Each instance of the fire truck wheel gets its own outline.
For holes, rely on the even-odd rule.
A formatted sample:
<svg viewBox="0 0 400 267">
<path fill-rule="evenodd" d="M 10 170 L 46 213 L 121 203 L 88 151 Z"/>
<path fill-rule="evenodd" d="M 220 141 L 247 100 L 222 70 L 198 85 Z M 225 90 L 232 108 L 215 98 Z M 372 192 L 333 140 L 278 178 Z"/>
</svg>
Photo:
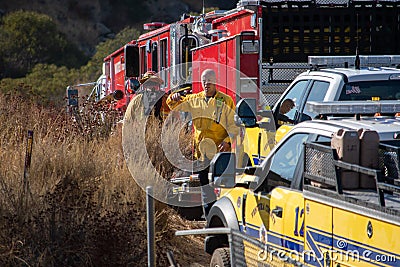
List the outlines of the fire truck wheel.
<svg viewBox="0 0 400 267">
<path fill-rule="evenodd" d="M 229 267 L 231 266 L 230 261 L 230 252 L 229 248 L 217 248 L 213 253 L 210 264 L 210 267 Z"/>
</svg>

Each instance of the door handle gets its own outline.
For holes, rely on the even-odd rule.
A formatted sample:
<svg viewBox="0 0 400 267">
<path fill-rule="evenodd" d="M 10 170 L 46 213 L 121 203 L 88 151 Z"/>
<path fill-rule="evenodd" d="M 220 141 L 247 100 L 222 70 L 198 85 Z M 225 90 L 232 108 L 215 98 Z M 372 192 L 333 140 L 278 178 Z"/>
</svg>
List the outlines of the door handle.
<svg viewBox="0 0 400 267">
<path fill-rule="evenodd" d="M 283 212 L 283 211 L 282 207 L 276 206 L 278 207 L 276 207 L 271 211 L 272 213 L 273 214 L 280 218 L 282 218 Z"/>
<path fill-rule="evenodd" d="M 246 216 L 245 214 L 246 210 L 246 206 L 247 194 L 245 194 L 243 195 L 242 206 L 242 220 L 243 230 L 246 231 Z"/>
</svg>

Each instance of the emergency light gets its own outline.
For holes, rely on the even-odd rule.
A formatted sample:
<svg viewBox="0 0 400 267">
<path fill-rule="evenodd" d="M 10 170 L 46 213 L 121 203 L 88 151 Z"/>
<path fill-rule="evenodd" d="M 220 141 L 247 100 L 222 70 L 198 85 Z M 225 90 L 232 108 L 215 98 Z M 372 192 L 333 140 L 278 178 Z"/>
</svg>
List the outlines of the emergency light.
<svg viewBox="0 0 400 267">
<path fill-rule="evenodd" d="M 150 22 L 152 23 L 147 23 L 143 24 L 143 29 L 146 30 L 153 30 L 164 27 L 165 26 L 169 24 L 162 22 Z"/>
<path fill-rule="evenodd" d="M 338 115 L 365 114 L 388 113 L 396 113 L 400 112 L 400 100 L 384 100 L 382 101 L 333 101 L 323 102 L 311 101 L 306 104 L 306 109 L 310 112 L 323 115 L 324 114 Z"/>
<path fill-rule="evenodd" d="M 354 64 L 356 56 L 309 56 L 308 61 L 309 65 L 313 66 L 336 67 L 354 67 Z M 359 55 L 361 66 L 391 67 L 395 67 L 400 65 L 400 55 L 373 55 L 363 56 Z"/>
</svg>

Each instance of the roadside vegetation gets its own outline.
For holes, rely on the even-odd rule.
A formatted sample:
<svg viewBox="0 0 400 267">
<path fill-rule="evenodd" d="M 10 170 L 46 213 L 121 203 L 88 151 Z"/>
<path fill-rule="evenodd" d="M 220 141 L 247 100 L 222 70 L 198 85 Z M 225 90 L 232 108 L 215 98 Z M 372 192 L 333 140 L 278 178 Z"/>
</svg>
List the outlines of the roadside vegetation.
<svg viewBox="0 0 400 267">
<path fill-rule="evenodd" d="M 12 93 L 0 95 L 0 183 L 0 266 L 144 266 L 147 262 L 145 193 L 135 182 L 128 170 L 123 157 L 120 132 L 101 123 L 94 123 L 80 127 L 61 109 L 54 107 L 44 107 L 35 103 L 17 91 Z M 194 262 L 205 263 L 208 259 L 201 254 L 203 244 L 200 238 L 174 236 L 175 230 L 199 227 L 198 223 L 184 220 L 172 209 L 162 203 L 156 202 L 156 236 L 157 266 L 168 266 L 166 251 L 172 251 L 180 266 L 188 266 Z M 34 130 L 31 166 L 24 175 L 24 168 L 28 130 Z M 28 180 L 24 191 L 24 177 Z M 156 154 L 156 151 L 150 149 L 149 154 Z"/>
<path fill-rule="evenodd" d="M 66 113 L 65 91 L 67 86 L 96 80 L 100 74 L 103 58 L 139 35 L 141 31 L 128 27 L 117 34 L 114 39 L 100 43 L 96 48 L 96 52 L 90 59 L 82 57 L 76 49 L 58 31 L 49 17 L 31 12 L 20 11 L 4 16 L 0 24 L 0 202 L 0 266 L 143 266 L 147 264 L 147 249 L 145 193 L 137 184 L 127 169 L 123 155 L 120 130 L 115 125 L 122 115 L 111 111 L 103 113 L 103 118 L 94 116 L 95 112 L 82 113 L 78 121 Z M 201 238 L 173 236 L 176 230 L 199 227 L 198 223 L 184 220 L 174 210 L 162 203 L 156 202 L 156 239 L 157 266 L 168 266 L 166 251 L 172 251 L 178 263 L 183 267 L 195 262 L 203 264 L 210 260 L 201 253 L 203 246 Z M 25 162 L 28 130 L 33 130 L 33 146 L 30 169 L 25 169 Z M 150 159 L 158 162 L 156 168 L 166 173 L 172 170 L 157 159 L 159 146 L 148 146 Z M 155 123 L 149 131 L 158 132 Z M 156 140 L 149 140 L 149 144 L 156 144 Z"/>
</svg>

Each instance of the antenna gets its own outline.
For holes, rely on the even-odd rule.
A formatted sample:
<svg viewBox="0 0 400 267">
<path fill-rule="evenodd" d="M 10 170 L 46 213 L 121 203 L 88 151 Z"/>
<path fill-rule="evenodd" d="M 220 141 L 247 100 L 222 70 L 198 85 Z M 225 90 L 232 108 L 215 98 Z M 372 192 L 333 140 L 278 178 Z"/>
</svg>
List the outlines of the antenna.
<svg viewBox="0 0 400 267">
<path fill-rule="evenodd" d="M 356 49 L 358 49 L 359 43 L 359 32 L 358 34 L 359 26 L 359 15 L 360 14 L 356 13 Z"/>
<path fill-rule="evenodd" d="M 358 16 L 359 15 L 357 12 L 356 17 L 356 40 L 357 38 L 356 43 L 356 52 L 355 65 L 355 69 L 360 69 L 360 65 L 359 48 L 359 41 L 358 28 L 359 30 L 358 21 L 359 23 Z"/>
</svg>

